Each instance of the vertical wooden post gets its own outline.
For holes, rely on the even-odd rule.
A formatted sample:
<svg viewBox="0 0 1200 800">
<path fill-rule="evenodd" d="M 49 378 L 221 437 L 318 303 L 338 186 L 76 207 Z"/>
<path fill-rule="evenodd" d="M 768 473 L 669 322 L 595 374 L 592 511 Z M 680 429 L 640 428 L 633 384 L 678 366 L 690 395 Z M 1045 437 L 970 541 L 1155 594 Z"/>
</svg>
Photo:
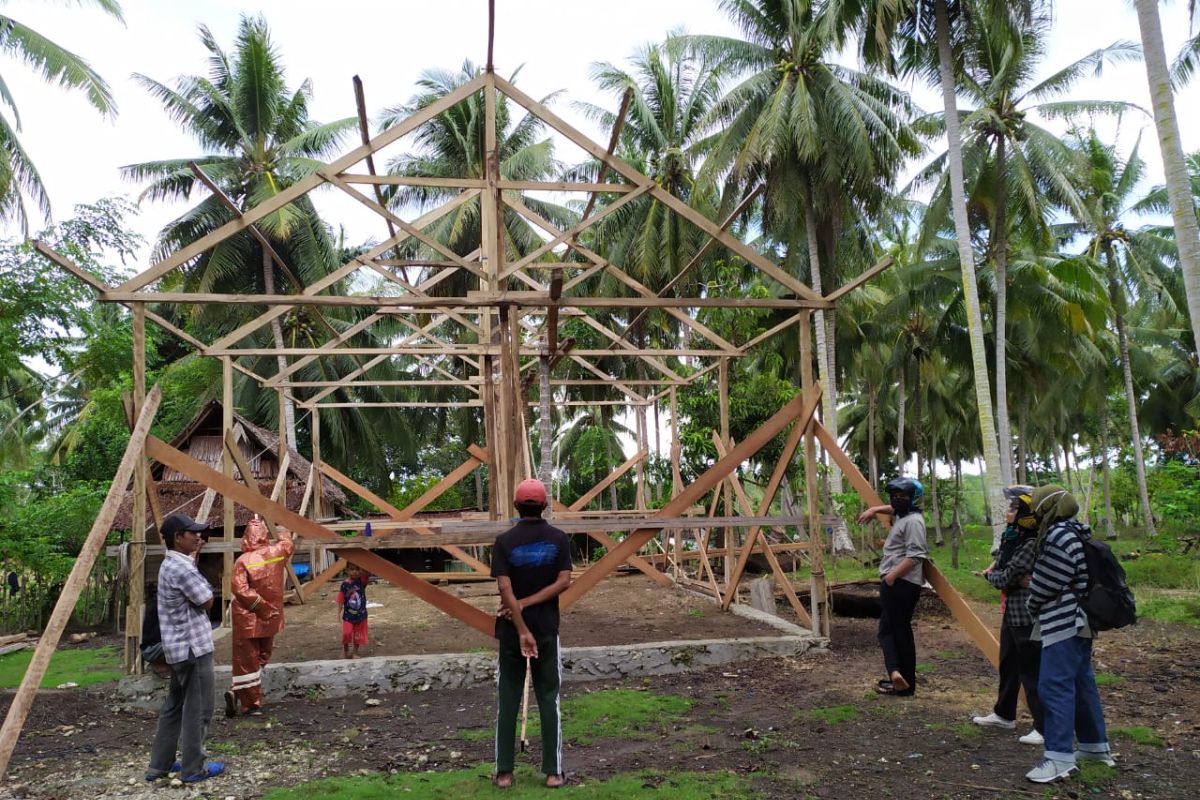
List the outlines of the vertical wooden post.
<svg viewBox="0 0 1200 800">
<path fill-rule="evenodd" d="M 226 434 L 232 431 L 234 408 L 232 376 L 232 357 L 222 355 L 222 441 Z M 223 555 L 222 582 L 222 626 L 232 625 L 231 612 L 232 589 L 231 582 L 234 565 L 234 552 L 226 551 Z M 226 544 L 235 541 L 235 505 L 232 498 L 226 495 L 223 499 L 223 537 Z M 222 447 L 222 474 L 228 477 L 233 477 L 234 463 L 230 454 Z"/>
<path fill-rule="evenodd" d="M 646 460 L 642 459 L 637 463 L 635 476 L 636 484 L 636 492 L 635 507 L 639 510 L 644 510 L 646 506 L 646 472 L 645 468 Z M 636 421 L 636 432 L 639 451 L 647 452 L 646 418 L 645 405 L 640 405 L 637 410 Z"/>
<path fill-rule="evenodd" d="M 277 455 L 278 463 L 284 464 L 284 457 L 288 450 L 286 419 L 286 403 L 284 395 L 284 388 L 276 389 L 278 409 L 278 434 L 279 438 Z M 286 498 L 286 489 L 282 496 Z"/>
<path fill-rule="evenodd" d="M 140 447 L 133 471 L 133 502 L 131 532 L 129 588 L 129 600 L 126 611 L 126 630 L 124 654 L 125 669 L 129 672 L 137 672 L 140 668 L 140 639 L 144 615 L 145 577 L 146 482 L 147 473 L 144 449 Z M 138 302 L 131 306 L 133 342 L 132 363 L 133 386 L 132 401 L 132 417 L 136 420 L 140 414 L 146 399 L 145 372 L 145 304 Z"/>
<path fill-rule="evenodd" d="M 552 477 L 552 453 L 550 408 L 551 404 L 550 373 L 550 355 L 539 356 L 539 437 L 540 453 L 539 478 L 545 486 L 548 498 L 553 496 Z M 553 517 L 553 503 L 549 503 L 544 513 L 545 518 L 549 519 Z"/>
<path fill-rule="evenodd" d="M 820 516 L 818 507 L 816 461 L 814 429 L 810 423 L 805 433 L 805 477 L 811 575 L 810 596 L 811 617 L 814 633 L 828 635 L 828 609 L 825 599 L 825 584 Z M 800 367 L 802 391 L 806 393 L 813 387 L 811 311 L 805 308 L 799 316 Z"/>
<path fill-rule="evenodd" d="M 313 518 L 318 520 L 322 518 L 326 512 L 323 501 L 321 439 L 321 427 L 319 410 L 316 406 L 309 408 L 311 423 L 312 437 L 311 448 L 313 469 L 310 478 L 311 486 L 311 506 L 313 513 Z"/>
<path fill-rule="evenodd" d="M 730 433 L 729 404 L 729 357 L 721 357 L 719 361 L 718 387 L 720 423 L 720 437 L 727 451 L 732 449 Z M 724 580 L 727 586 L 731 580 L 734 564 L 729 555 L 732 551 L 736 537 L 734 528 L 725 527 L 722 532 Z M 728 516 L 735 515 L 732 499 L 732 489 L 729 481 L 723 481 L 723 504 L 724 514 Z"/>
<path fill-rule="evenodd" d="M 681 466 L 681 445 L 679 440 L 677 390 L 673 385 L 670 390 L 671 438 L 670 456 L 672 476 L 671 500 L 675 498 L 682 489 Z M 681 577 L 682 545 L 683 530 L 674 530 L 673 534 L 675 559 L 674 576 L 677 581 Z"/>
</svg>

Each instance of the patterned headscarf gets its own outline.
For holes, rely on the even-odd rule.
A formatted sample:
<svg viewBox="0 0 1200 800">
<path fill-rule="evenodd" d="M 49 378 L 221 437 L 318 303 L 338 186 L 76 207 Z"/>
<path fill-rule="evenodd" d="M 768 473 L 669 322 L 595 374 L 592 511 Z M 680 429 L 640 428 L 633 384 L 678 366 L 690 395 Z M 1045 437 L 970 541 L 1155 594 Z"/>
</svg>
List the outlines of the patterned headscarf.
<svg viewBox="0 0 1200 800">
<path fill-rule="evenodd" d="M 1035 489 L 1031 499 L 1033 513 L 1038 522 L 1038 532 L 1039 540 L 1043 538 L 1050 526 L 1056 522 L 1074 517 L 1080 511 L 1078 503 L 1072 494 L 1061 486 L 1051 484 Z"/>
</svg>

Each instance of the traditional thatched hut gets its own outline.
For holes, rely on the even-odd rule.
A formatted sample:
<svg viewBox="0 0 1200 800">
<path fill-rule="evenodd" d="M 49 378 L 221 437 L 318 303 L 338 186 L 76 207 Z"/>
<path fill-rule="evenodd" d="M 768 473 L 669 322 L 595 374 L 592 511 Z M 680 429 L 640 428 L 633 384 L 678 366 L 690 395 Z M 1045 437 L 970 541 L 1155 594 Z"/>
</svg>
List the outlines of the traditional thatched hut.
<svg viewBox="0 0 1200 800">
<path fill-rule="evenodd" d="M 223 517 L 223 498 L 175 470 L 156 463 L 152 467 L 152 473 L 157 483 L 159 504 L 164 515 L 180 512 L 199 520 L 203 518 L 212 523 L 214 535 L 220 535 Z M 233 432 L 263 494 L 270 495 L 279 473 L 279 437 L 235 412 L 233 416 Z M 169 444 L 219 472 L 222 465 L 222 405 L 214 400 L 207 403 Z M 287 508 L 299 511 L 312 464 L 295 450 L 289 450 L 285 492 Z M 347 497 L 332 481 L 323 480 L 322 508 L 328 516 L 344 516 Z M 127 491 L 112 527 L 113 531 L 130 531 L 133 526 L 132 516 L 133 500 L 131 491 Z M 252 512 L 241 506 L 235 506 L 235 534 L 251 519 Z M 150 525 L 152 521 L 148 510 L 145 525 Z"/>
</svg>

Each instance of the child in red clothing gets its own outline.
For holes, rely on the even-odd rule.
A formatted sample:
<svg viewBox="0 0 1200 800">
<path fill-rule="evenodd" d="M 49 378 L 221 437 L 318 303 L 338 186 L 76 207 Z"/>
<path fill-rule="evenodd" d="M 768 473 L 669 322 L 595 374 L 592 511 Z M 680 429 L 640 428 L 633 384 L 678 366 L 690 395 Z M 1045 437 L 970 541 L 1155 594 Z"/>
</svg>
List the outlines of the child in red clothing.
<svg viewBox="0 0 1200 800">
<path fill-rule="evenodd" d="M 366 589 L 369 575 L 357 565 L 350 564 L 347 569 L 347 579 L 342 582 L 336 600 L 341 610 L 342 626 L 342 641 L 344 658 L 359 658 L 359 647 L 367 645 L 367 608 Z"/>
</svg>

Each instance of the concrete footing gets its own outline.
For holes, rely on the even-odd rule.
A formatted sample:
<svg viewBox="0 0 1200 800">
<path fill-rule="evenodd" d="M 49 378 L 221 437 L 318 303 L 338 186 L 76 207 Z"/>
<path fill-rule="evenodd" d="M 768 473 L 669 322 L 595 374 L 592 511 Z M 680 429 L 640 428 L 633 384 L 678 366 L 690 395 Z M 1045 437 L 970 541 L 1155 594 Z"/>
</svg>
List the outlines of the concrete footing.
<svg viewBox="0 0 1200 800">
<path fill-rule="evenodd" d="M 495 654 L 490 652 L 370 657 L 352 660 L 322 660 L 294 663 L 271 664 L 263 673 L 263 692 L 269 697 L 335 697 L 385 692 L 467 688 L 495 681 Z M 827 646 L 828 640 L 777 618 L 742 606 L 734 606 L 734 612 L 772 625 L 786 632 L 780 636 L 661 642 L 612 646 L 564 648 L 562 652 L 563 680 L 567 682 L 674 674 L 737 661 L 784 656 L 796 657 Z M 126 677 L 117 684 L 117 699 L 128 704 L 149 707 L 158 706 L 166 689 L 166 682 L 150 674 Z M 218 698 L 230 686 L 231 669 L 224 665 L 215 669 L 215 686 Z"/>
</svg>

